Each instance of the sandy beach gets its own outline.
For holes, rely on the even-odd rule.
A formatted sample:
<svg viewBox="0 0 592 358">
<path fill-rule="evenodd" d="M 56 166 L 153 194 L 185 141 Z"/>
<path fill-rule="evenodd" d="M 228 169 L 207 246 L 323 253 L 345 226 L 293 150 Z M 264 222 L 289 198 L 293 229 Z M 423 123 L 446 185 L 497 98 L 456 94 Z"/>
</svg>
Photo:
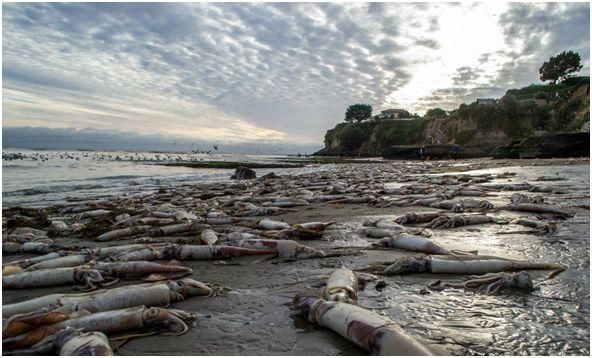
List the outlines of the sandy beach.
<svg viewBox="0 0 592 358">
<path fill-rule="evenodd" d="M 589 350 L 589 160 L 573 159 L 521 160 L 478 160 L 417 162 L 387 161 L 359 164 L 341 164 L 311 173 L 281 176 L 274 179 L 241 180 L 226 184 L 185 183 L 181 186 L 163 186 L 161 192 L 130 198 L 120 197 L 102 201 L 94 207 L 113 211 L 107 220 L 85 234 L 57 235 L 53 238 L 59 244 L 93 247 L 120 245 L 134 242 L 134 237 L 103 243 L 93 241 L 117 215 L 124 213 L 147 215 L 150 210 L 170 204 L 203 218 L 212 209 L 226 209 L 221 204 L 231 198 L 245 197 L 260 198 L 289 195 L 299 189 L 312 188 L 316 196 L 329 193 L 338 181 L 351 190 L 342 191 L 345 197 L 359 197 L 372 192 L 377 197 L 396 199 L 405 195 L 379 194 L 380 188 L 394 188 L 419 184 L 434 189 L 440 186 L 419 182 L 444 176 L 450 177 L 491 175 L 491 179 L 478 185 L 529 183 L 538 188 L 553 188 L 543 192 L 499 190 L 489 191 L 483 199 L 498 207 L 509 203 L 511 194 L 543 195 L 545 203 L 573 210 L 575 216 L 564 219 L 546 215 L 538 215 L 539 220 L 556 224 L 556 232 L 544 235 L 503 233 L 525 229 L 520 225 L 491 223 L 446 229 L 429 229 L 432 240 L 451 250 L 478 250 L 479 254 L 521 260 L 562 264 L 568 268 L 553 279 L 544 280 L 549 271 L 530 271 L 537 290 L 530 292 L 507 290 L 491 295 L 460 289 L 431 290 L 427 287 L 437 279 L 459 283 L 468 275 L 413 274 L 380 277 L 378 281 L 368 282 L 359 294 L 358 305 L 390 318 L 435 354 L 456 355 L 588 355 Z M 191 298 L 172 304 L 173 308 L 197 312 L 199 317 L 194 327 L 182 336 L 153 336 L 110 342 L 117 353 L 123 355 L 365 355 L 364 351 L 331 330 L 309 323 L 300 317 L 291 317 L 289 304 L 295 294 L 303 292 L 321 293 L 327 275 L 343 266 L 357 270 L 376 262 L 392 260 L 416 253 L 398 249 L 370 249 L 371 243 L 379 241 L 358 233 L 365 221 L 372 219 L 395 218 L 410 212 L 424 212 L 441 210 L 422 206 L 392 206 L 380 208 L 369 203 L 335 203 L 311 202 L 307 205 L 292 207 L 295 211 L 273 216 L 241 217 L 243 222 L 254 222 L 266 217 L 293 225 L 308 222 L 333 222 L 318 239 L 296 239 L 303 245 L 326 250 L 351 247 L 359 254 L 316 259 L 286 260 L 253 256 L 222 260 L 183 261 L 182 265 L 193 268 L 193 279 L 225 286 L 229 290 L 220 296 Z M 3 304 L 13 303 L 52 293 L 75 293 L 70 286 L 31 289 L 3 290 Z M 75 214 L 58 214 L 67 207 L 83 206 L 86 202 L 73 202 L 63 206 L 46 208 L 50 220 L 61 220 L 70 225 L 75 222 Z M 532 213 L 503 210 L 486 212 L 489 216 L 510 220 L 517 217 L 537 217 Z M 222 241 L 241 224 L 211 226 Z M 30 256 L 4 254 L 3 263 Z M 179 233 L 188 240 L 196 240 L 197 233 Z M 142 282 L 123 279 L 115 287 Z M 4 241 L 11 231 L 4 226 Z M 553 177 L 553 181 L 536 180 L 542 177 Z M 253 203 L 264 206 L 261 198 Z M 495 177 L 506 172 L 500 180 Z"/>
<path fill-rule="evenodd" d="M 420 356 L 590 356 L 590 4 L 585 2 L 332 2 L 148 3 L 99 1 L 90 3 L 16 2 L 2 4 L 2 337 L 2 355 L 123 356 Z"/>
</svg>

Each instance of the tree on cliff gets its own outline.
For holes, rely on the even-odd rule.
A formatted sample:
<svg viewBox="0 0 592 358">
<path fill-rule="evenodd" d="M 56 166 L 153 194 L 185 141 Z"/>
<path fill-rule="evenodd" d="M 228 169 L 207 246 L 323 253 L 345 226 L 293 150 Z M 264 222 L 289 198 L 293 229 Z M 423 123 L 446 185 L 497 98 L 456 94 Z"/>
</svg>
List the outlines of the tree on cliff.
<svg viewBox="0 0 592 358">
<path fill-rule="evenodd" d="M 428 110 L 425 115 L 427 117 L 440 117 L 445 116 L 447 115 L 446 111 L 440 108 L 434 108 Z"/>
<path fill-rule="evenodd" d="M 356 121 L 360 122 L 370 118 L 372 114 L 372 109 L 371 105 L 367 104 L 353 104 L 348 107 L 345 114 L 345 121 L 351 122 Z"/>
<path fill-rule="evenodd" d="M 558 79 L 565 79 L 570 74 L 580 71 L 583 67 L 580 62 L 581 58 L 578 53 L 571 51 L 565 51 L 550 58 L 549 61 L 543 63 L 539 70 L 540 78 L 543 81 L 552 81 L 554 85 Z"/>
</svg>

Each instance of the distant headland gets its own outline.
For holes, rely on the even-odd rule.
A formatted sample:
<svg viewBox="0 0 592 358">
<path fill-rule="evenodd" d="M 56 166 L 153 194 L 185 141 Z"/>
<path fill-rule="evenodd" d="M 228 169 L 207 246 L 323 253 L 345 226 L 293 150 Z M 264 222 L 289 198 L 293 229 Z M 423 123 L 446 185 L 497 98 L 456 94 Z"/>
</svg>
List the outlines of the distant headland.
<svg viewBox="0 0 592 358">
<path fill-rule="evenodd" d="M 434 159 L 454 156 L 465 157 L 532 158 L 578 156 L 589 156 L 590 100 L 590 76 L 573 77 L 568 75 L 581 69 L 579 59 L 568 67 L 562 69 L 553 64 L 566 56 L 573 56 L 574 52 L 568 51 L 553 57 L 539 69 L 541 81 L 552 81 L 548 84 L 535 84 L 519 89 L 510 89 L 500 98 L 477 98 L 470 104 L 461 104 L 458 108 L 450 110 L 435 108 L 429 109 L 423 117 L 403 109 L 385 109 L 376 115 L 369 104 L 362 103 L 349 106 L 346 112 L 345 122 L 326 132 L 323 149 L 314 155 L 343 156 L 381 156 L 394 159 L 418 159 L 420 147 L 425 146 L 428 156 Z"/>
</svg>

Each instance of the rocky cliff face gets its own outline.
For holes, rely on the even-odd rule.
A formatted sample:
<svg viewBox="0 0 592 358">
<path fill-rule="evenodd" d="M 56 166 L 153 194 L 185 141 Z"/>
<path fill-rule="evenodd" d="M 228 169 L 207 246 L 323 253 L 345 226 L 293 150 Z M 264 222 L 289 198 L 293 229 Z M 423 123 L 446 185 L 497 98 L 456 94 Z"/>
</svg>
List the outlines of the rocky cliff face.
<svg viewBox="0 0 592 358">
<path fill-rule="evenodd" d="M 589 133 L 579 132 L 565 132 L 561 133 L 548 133 L 519 140 L 512 141 L 511 143 L 495 148 L 490 155 L 495 158 L 529 159 L 536 158 L 550 158 L 573 157 L 589 157 L 590 139 Z"/>
<path fill-rule="evenodd" d="M 380 156 L 383 150 L 391 145 L 421 143 L 425 137 L 430 121 L 421 118 L 412 120 L 386 120 L 362 122 L 363 123 L 340 123 L 334 128 L 328 131 L 325 136 L 325 148 L 315 154 L 318 155 L 364 156 Z"/>
<path fill-rule="evenodd" d="M 417 147 L 423 144 L 430 146 L 449 145 L 455 144 L 468 149 L 464 153 L 473 153 L 477 156 L 481 156 L 483 152 L 496 147 L 508 145 L 512 142 L 531 137 L 539 137 L 543 134 L 551 132 L 560 132 L 589 131 L 590 114 L 589 109 L 589 79 L 567 88 L 561 100 L 544 104 L 544 102 L 525 99 L 509 94 L 503 97 L 498 104 L 484 105 L 473 104 L 461 106 L 445 119 L 384 120 L 355 123 L 341 123 L 326 133 L 325 140 L 325 148 L 315 154 L 320 155 L 355 156 L 380 156 L 385 155 L 391 157 L 397 153 L 412 153 L 410 147 Z M 519 93 L 525 89 L 514 90 Z M 401 146 L 400 150 L 391 148 Z"/>
</svg>

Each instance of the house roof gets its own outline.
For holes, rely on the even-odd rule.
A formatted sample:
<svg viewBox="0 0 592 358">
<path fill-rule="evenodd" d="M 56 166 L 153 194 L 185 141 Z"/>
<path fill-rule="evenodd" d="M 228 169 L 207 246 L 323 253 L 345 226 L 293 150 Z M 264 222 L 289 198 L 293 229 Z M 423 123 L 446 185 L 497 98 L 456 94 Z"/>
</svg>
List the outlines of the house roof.
<svg viewBox="0 0 592 358">
<path fill-rule="evenodd" d="M 406 111 L 402 109 L 389 109 L 381 111 L 381 113 L 402 113 Z"/>
</svg>

